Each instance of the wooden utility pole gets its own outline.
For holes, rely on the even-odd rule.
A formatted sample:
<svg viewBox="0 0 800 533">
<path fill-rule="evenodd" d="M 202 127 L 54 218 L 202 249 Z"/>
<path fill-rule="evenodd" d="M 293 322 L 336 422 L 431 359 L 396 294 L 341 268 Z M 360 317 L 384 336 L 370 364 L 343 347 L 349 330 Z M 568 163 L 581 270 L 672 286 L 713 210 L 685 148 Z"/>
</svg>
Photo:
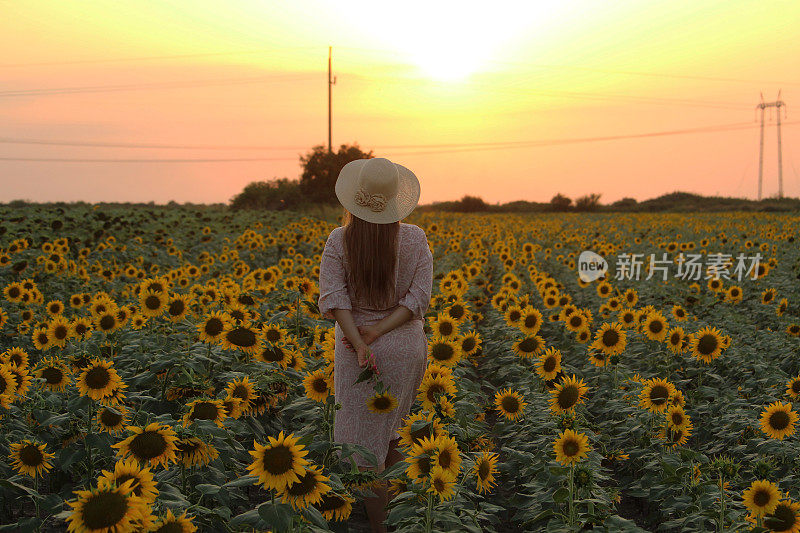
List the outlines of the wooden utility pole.
<svg viewBox="0 0 800 533">
<path fill-rule="evenodd" d="M 329 46 L 328 69 L 328 145 L 329 153 L 333 152 L 332 151 L 331 132 L 331 122 L 332 124 L 331 115 L 331 103 L 332 87 L 336 82 L 336 77 L 331 78 L 331 51 L 332 47 Z"/>
</svg>

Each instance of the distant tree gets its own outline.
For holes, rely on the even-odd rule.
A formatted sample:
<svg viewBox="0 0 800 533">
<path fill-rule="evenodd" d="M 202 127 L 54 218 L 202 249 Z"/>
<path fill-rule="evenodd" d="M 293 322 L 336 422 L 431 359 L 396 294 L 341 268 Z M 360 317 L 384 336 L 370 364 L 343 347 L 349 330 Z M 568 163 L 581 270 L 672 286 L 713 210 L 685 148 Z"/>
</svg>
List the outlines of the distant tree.
<svg viewBox="0 0 800 533">
<path fill-rule="evenodd" d="M 595 211 L 600 206 L 599 201 L 602 194 L 595 193 L 591 193 L 591 194 L 580 197 L 576 199 L 575 204 L 575 209 L 578 211 Z"/>
<path fill-rule="evenodd" d="M 473 212 L 486 211 L 489 206 L 482 198 L 474 196 L 465 195 L 465 196 L 455 203 L 453 207 L 453 211 L 462 212 Z"/>
<path fill-rule="evenodd" d="M 559 193 L 551 199 L 550 204 L 552 211 L 565 211 L 569 210 L 572 200 L 565 196 Z"/>
<path fill-rule="evenodd" d="M 637 200 L 633 198 L 626 197 L 611 204 L 611 207 L 619 209 L 625 209 L 633 207 L 637 205 Z"/>
<path fill-rule="evenodd" d="M 304 169 L 300 179 L 300 190 L 307 202 L 316 203 L 325 203 L 337 205 L 338 201 L 335 195 L 335 184 L 341 170 L 349 162 L 360 159 L 373 158 L 372 150 L 368 153 L 363 152 L 357 145 L 349 146 L 342 144 L 337 152 L 333 151 L 329 152 L 326 147 L 319 145 L 315 146 L 309 154 L 299 157 Z"/>
<path fill-rule="evenodd" d="M 231 200 L 231 209 L 253 209 L 276 210 L 291 209 L 303 203 L 303 195 L 300 189 L 300 184 L 298 180 L 290 180 L 284 177 L 267 181 L 253 182 L 247 185 L 244 190 Z"/>
</svg>

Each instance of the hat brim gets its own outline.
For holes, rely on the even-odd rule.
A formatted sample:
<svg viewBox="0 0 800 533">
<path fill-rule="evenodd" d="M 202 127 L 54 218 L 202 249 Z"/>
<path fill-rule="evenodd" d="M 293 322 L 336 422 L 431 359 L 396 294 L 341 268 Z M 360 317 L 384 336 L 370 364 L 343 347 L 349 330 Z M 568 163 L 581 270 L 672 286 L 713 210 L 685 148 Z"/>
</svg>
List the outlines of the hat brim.
<svg viewBox="0 0 800 533">
<path fill-rule="evenodd" d="M 355 194 L 358 187 L 358 177 L 364 164 L 369 160 L 367 159 L 360 159 L 349 162 L 342 168 L 335 185 L 335 193 L 342 206 L 355 216 L 369 222 L 380 224 L 387 224 L 397 222 L 405 218 L 412 213 L 418 203 L 420 195 L 420 183 L 415 174 L 409 169 L 397 163 L 393 163 L 398 168 L 399 174 L 398 192 L 396 196 L 388 200 L 383 211 L 377 212 L 373 211 L 368 207 L 359 205 L 355 201 Z"/>
</svg>

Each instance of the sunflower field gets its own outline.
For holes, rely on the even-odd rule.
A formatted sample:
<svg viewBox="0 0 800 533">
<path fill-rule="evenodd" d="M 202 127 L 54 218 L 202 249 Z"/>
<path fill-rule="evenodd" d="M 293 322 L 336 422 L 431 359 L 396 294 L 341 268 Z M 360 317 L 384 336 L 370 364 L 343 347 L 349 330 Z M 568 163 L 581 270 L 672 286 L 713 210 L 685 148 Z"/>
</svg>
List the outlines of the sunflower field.
<svg viewBox="0 0 800 533">
<path fill-rule="evenodd" d="M 0 531 L 139 532 L 369 531 L 361 501 L 380 483 L 391 488 L 387 523 L 395 531 L 800 531 L 800 245 L 800 216 L 770 214 L 497 214 L 414 213 L 407 221 L 425 229 L 434 258 L 434 288 L 426 320 L 429 364 L 416 401 L 400 432 L 403 459 L 380 473 L 356 469 L 352 453 L 370 454 L 365 449 L 332 439 L 337 407 L 333 387 L 334 323 L 321 317 L 317 306 L 320 253 L 336 222 L 297 213 L 233 212 L 221 207 L 80 205 L 0 207 Z M 608 273 L 591 282 L 579 277 L 579 255 L 588 249 L 608 259 L 631 253 L 668 259 L 669 275 L 661 277 L 646 260 L 638 278 Z M 761 262 L 741 280 L 727 274 L 740 254 L 760 254 Z M 676 276 L 691 253 L 706 260 L 695 277 Z M 371 400 L 374 412 L 391 411 L 396 404 L 388 392 Z"/>
</svg>

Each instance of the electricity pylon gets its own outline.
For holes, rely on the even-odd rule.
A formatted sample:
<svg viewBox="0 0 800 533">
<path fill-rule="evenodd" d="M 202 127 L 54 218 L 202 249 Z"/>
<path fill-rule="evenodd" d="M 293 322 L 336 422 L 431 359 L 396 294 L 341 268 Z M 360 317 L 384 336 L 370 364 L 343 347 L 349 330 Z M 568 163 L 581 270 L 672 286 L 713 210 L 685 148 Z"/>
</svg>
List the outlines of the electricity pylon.
<svg viewBox="0 0 800 533">
<path fill-rule="evenodd" d="M 777 101 L 765 103 L 763 97 L 763 92 L 761 95 L 761 102 L 755 107 L 760 110 L 760 133 L 759 156 L 758 200 L 762 200 L 763 170 L 764 132 L 764 112 L 765 108 L 777 107 L 777 137 L 778 159 L 778 198 L 783 198 L 782 161 L 781 134 L 781 124 L 780 111 L 782 106 L 786 115 L 786 105 L 780 98 L 781 92 L 779 89 Z"/>
</svg>

